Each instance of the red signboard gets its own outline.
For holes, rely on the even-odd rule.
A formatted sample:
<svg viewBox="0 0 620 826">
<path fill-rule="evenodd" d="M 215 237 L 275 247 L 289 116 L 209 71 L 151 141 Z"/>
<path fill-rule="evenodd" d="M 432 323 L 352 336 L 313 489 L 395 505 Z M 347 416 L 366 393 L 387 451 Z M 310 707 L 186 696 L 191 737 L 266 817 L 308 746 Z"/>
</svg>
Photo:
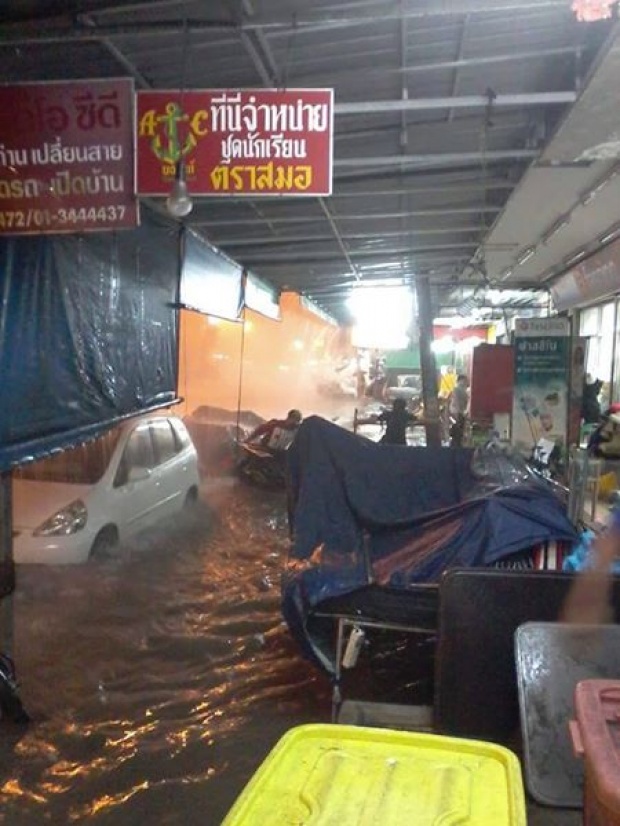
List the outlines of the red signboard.
<svg viewBox="0 0 620 826">
<path fill-rule="evenodd" d="M 132 227 L 138 223 L 134 181 L 133 127 L 133 81 L 126 79 L 31 83 L 0 86 L 0 234 L 32 234 L 107 230 Z"/>
<path fill-rule="evenodd" d="M 308 196 L 329 195 L 331 191 L 333 90 L 248 90 L 242 91 L 200 90 L 192 91 L 138 92 L 137 121 L 138 189 L 139 195 L 164 196 L 169 194 L 177 163 L 183 160 L 189 192 L 195 195 L 219 195 L 256 196 L 273 194 Z"/>
<path fill-rule="evenodd" d="M 559 312 L 604 299 L 620 291 L 620 240 L 606 246 L 583 262 L 567 272 L 552 285 L 551 291 L 555 307 Z"/>
</svg>

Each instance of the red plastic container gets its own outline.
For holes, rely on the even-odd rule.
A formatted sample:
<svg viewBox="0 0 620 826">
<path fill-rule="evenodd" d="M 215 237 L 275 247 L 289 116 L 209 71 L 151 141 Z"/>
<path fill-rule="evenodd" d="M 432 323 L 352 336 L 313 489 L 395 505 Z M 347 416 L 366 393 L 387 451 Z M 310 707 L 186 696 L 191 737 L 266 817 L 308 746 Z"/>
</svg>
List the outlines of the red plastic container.
<svg viewBox="0 0 620 826">
<path fill-rule="evenodd" d="M 576 753 L 585 759 L 584 826 L 620 826 L 620 680 L 586 680 L 578 684 L 575 694 L 576 722 L 571 723 L 571 732 Z"/>
</svg>

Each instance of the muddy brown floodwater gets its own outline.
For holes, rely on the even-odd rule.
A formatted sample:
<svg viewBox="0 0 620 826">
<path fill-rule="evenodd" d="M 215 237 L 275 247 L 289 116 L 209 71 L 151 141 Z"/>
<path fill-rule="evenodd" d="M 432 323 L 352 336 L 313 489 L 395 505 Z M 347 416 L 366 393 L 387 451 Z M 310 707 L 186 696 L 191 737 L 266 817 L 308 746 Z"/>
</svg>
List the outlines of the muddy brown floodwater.
<svg viewBox="0 0 620 826">
<path fill-rule="evenodd" d="M 299 656 L 280 615 L 280 578 L 288 537 L 282 496 L 221 484 L 202 492 L 207 505 L 195 519 L 183 518 L 121 552 L 120 558 L 74 567 L 20 567 L 15 602 L 15 656 L 24 705 L 34 720 L 24 731 L 4 721 L 0 726 L 0 822 L 15 826 L 80 823 L 104 825 L 217 826 L 268 750 L 290 726 L 330 718 L 328 681 Z"/>
</svg>

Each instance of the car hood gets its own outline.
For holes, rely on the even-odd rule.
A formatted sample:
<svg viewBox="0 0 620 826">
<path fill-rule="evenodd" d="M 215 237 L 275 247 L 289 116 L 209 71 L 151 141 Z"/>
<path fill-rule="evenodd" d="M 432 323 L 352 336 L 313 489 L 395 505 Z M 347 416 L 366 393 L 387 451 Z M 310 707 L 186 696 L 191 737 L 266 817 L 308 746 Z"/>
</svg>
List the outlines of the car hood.
<svg viewBox="0 0 620 826">
<path fill-rule="evenodd" d="M 36 530 L 44 521 L 69 504 L 79 498 L 84 501 L 94 487 L 90 485 L 52 482 L 18 479 L 13 479 L 13 526 L 15 530 L 28 529 Z"/>
</svg>

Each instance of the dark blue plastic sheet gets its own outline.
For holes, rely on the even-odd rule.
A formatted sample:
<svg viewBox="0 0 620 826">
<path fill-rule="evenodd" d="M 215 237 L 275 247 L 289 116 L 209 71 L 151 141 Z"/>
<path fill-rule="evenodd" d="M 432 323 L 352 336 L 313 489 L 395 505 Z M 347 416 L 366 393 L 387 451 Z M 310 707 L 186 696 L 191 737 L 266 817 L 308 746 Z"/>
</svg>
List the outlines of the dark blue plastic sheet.
<svg viewBox="0 0 620 826">
<path fill-rule="evenodd" d="M 304 421 L 289 454 L 291 508 L 294 542 L 283 584 L 283 614 L 305 651 L 331 670 L 332 664 L 313 635 L 308 623 L 311 613 L 325 600 L 354 591 L 371 583 L 404 590 L 416 584 L 436 582 L 447 568 L 491 565 L 516 553 L 551 540 L 573 541 L 577 536 L 559 501 L 543 483 L 526 481 L 492 489 L 476 470 L 473 449 L 411 448 L 375 444 L 314 416 Z"/>
<path fill-rule="evenodd" d="M 175 401 L 178 353 L 177 318 L 179 259 L 178 228 L 162 219 L 146 215 L 142 227 L 118 233 L 0 239 L 0 370 L 3 402 L 0 408 L 0 470 L 97 435 L 119 419 Z"/>
</svg>

